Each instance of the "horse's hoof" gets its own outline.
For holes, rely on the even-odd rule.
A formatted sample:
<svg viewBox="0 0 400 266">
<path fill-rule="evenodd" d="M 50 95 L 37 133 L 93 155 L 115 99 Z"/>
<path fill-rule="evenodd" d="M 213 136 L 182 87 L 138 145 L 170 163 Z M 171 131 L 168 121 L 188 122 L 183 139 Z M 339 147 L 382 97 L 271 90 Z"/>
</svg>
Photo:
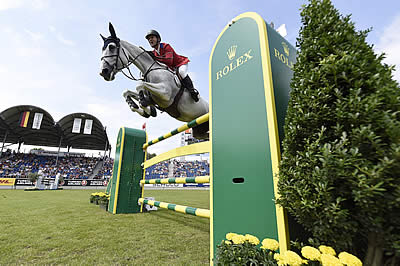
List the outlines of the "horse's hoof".
<svg viewBox="0 0 400 266">
<path fill-rule="evenodd" d="M 129 96 L 128 98 L 127 96 L 126 101 L 130 107 L 132 110 L 132 108 L 137 109 L 139 109 L 139 107 Z"/>
</svg>

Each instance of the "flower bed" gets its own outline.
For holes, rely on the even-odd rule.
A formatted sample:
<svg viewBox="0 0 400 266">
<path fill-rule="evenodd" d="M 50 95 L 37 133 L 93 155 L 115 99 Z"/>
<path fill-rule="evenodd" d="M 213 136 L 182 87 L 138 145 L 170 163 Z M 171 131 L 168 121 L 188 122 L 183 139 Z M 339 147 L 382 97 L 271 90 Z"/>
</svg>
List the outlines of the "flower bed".
<svg viewBox="0 0 400 266">
<path fill-rule="evenodd" d="M 232 233 L 228 233 L 226 236 L 226 240 L 222 241 L 220 245 L 217 246 L 217 265 L 290 265 L 294 266 L 307 265 L 344 265 L 359 266 L 363 263 L 356 257 L 346 252 L 341 252 L 337 257 L 336 252 L 332 247 L 322 245 L 317 248 L 309 246 L 306 246 L 301 249 L 301 256 L 293 251 L 287 251 L 280 253 L 277 252 L 279 245 L 278 241 L 271 239 L 264 239 L 259 247 L 260 242 L 258 238 L 249 234 L 243 235 Z"/>
<path fill-rule="evenodd" d="M 95 192 L 97 193 L 92 193 L 90 197 L 90 203 L 93 203 L 97 205 L 107 205 L 108 207 L 108 204 L 110 196 L 109 194 L 102 192 Z"/>
</svg>

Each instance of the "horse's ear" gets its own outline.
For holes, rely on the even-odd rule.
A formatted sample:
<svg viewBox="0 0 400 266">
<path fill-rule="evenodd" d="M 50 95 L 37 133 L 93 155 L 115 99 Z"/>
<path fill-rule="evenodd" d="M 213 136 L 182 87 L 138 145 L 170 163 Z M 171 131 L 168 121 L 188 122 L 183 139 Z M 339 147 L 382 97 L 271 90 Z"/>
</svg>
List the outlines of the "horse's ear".
<svg viewBox="0 0 400 266">
<path fill-rule="evenodd" d="M 106 39 L 102 34 L 101 34 L 100 35 L 104 42 Z"/>
<path fill-rule="evenodd" d="M 112 26 L 111 22 L 109 22 L 109 30 L 112 37 L 117 38 L 113 25 Z"/>
</svg>

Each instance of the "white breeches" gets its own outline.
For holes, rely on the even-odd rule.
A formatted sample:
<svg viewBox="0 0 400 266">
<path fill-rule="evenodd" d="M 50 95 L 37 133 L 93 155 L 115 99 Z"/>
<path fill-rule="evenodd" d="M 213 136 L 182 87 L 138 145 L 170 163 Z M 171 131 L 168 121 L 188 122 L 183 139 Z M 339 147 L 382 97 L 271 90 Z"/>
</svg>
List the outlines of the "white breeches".
<svg viewBox="0 0 400 266">
<path fill-rule="evenodd" d="M 187 76 L 188 72 L 188 63 L 184 65 L 183 65 L 179 67 L 178 66 L 178 71 L 180 75 L 182 78 L 183 79 Z"/>
</svg>

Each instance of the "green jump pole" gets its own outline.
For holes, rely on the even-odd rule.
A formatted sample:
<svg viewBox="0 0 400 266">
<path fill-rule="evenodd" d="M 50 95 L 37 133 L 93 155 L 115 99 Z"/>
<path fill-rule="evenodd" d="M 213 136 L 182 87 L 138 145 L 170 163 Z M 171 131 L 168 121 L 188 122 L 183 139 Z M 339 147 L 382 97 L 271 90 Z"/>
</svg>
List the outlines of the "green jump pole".
<svg viewBox="0 0 400 266">
<path fill-rule="evenodd" d="M 177 178 L 173 178 L 155 179 L 141 180 L 140 183 L 143 184 L 177 184 L 196 183 L 209 183 L 210 177 L 208 176 L 198 176 L 200 177 L 195 177 Z"/>
<path fill-rule="evenodd" d="M 139 202 L 143 204 L 147 204 L 149 205 L 158 207 L 171 210 L 182 213 L 206 218 L 210 218 L 210 210 L 191 207 L 169 203 L 156 201 L 148 200 L 143 198 L 139 198 Z"/>
<path fill-rule="evenodd" d="M 166 134 L 155 139 L 150 141 L 144 145 L 143 144 L 143 149 L 147 149 L 147 147 L 156 143 L 163 140 L 175 135 L 186 130 L 190 128 L 192 128 L 208 121 L 209 119 L 209 115 L 208 113 L 206 114 L 201 116 L 174 130 Z"/>
</svg>

